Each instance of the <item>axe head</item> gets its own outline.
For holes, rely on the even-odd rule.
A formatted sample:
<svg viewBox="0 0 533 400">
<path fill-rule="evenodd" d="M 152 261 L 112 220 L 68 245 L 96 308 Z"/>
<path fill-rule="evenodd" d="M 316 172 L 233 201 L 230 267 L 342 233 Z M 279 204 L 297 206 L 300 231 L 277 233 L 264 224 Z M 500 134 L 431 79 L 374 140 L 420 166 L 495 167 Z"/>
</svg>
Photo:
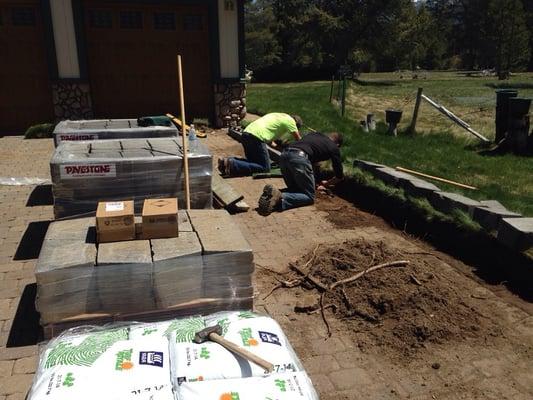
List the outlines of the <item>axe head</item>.
<svg viewBox="0 0 533 400">
<path fill-rule="evenodd" d="M 196 332 L 195 336 L 193 340 L 196 343 L 200 344 L 210 340 L 209 336 L 211 333 L 215 333 L 219 335 L 222 335 L 222 327 L 218 324 L 213 326 L 205 328 L 203 330 Z"/>
</svg>

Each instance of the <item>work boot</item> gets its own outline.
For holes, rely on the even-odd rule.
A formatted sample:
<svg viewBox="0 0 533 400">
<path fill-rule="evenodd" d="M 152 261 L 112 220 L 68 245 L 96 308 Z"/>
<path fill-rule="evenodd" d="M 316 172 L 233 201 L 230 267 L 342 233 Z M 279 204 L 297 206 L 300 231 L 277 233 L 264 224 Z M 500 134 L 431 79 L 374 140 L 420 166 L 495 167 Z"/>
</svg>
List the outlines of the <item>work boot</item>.
<svg viewBox="0 0 533 400">
<path fill-rule="evenodd" d="M 221 174 L 227 176 L 231 175 L 230 174 L 229 160 L 226 158 L 219 158 L 218 161 L 218 169 Z"/>
<path fill-rule="evenodd" d="M 276 188 L 272 185 L 269 184 L 264 186 L 263 193 L 259 199 L 258 206 L 258 211 L 260 215 L 267 216 L 271 214 L 280 204 L 282 199 L 282 193 Z"/>
</svg>

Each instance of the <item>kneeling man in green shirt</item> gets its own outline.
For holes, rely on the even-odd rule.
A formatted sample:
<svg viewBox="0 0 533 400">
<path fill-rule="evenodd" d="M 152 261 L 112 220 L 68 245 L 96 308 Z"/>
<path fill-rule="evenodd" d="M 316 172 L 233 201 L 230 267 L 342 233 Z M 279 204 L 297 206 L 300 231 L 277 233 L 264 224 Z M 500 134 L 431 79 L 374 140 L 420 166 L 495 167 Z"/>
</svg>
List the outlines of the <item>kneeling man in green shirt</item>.
<svg viewBox="0 0 533 400">
<path fill-rule="evenodd" d="M 242 135 L 241 140 L 245 154 L 245 158 L 230 157 L 218 160 L 218 167 L 221 173 L 230 176 L 247 176 L 256 173 L 270 172 L 270 161 L 267 146 L 277 140 L 288 142 L 302 139 L 299 130 L 303 124 L 301 118 L 296 115 L 290 115 L 283 113 L 269 113 L 249 124 L 245 129 Z"/>
</svg>

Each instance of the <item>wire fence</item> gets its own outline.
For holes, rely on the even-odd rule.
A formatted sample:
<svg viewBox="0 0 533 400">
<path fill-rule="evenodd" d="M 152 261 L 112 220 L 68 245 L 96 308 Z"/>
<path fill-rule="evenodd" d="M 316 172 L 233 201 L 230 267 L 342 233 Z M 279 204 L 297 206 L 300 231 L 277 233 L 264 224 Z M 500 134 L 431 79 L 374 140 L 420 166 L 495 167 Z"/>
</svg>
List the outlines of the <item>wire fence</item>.
<svg viewBox="0 0 533 400">
<path fill-rule="evenodd" d="M 340 109 L 341 115 L 343 116 L 345 115 L 346 103 L 347 79 L 347 75 L 341 72 L 337 74 L 332 76 L 331 83 L 330 93 L 330 97 L 329 101 L 337 104 Z"/>
</svg>

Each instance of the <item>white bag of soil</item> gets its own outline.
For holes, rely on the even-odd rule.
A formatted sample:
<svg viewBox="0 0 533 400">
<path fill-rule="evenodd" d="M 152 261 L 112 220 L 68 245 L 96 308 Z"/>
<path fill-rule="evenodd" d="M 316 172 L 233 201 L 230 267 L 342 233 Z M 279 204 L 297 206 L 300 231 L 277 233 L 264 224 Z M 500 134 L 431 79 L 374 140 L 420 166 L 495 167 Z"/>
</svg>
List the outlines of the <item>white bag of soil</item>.
<svg viewBox="0 0 533 400">
<path fill-rule="evenodd" d="M 297 373 L 273 375 L 261 378 L 250 378 L 221 380 L 198 382 L 188 382 L 181 385 L 178 390 L 178 398 L 181 400 L 256 400 L 260 399 L 279 400 L 318 400 L 318 396 L 315 391 L 309 378 L 305 372 L 295 372 Z"/>
<path fill-rule="evenodd" d="M 140 340 L 149 338 L 155 340 L 155 338 L 162 340 L 167 340 L 167 335 L 173 331 L 173 326 L 176 320 L 167 320 L 165 321 L 149 323 L 143 323 L 135 324 L 130 326 L 129 336 L 130 340 Z"/>
<path fill-rule="evenodd" d="M 42 354 L 29 399 L 34 400 L 48 399 L 53 400 L 93 400 L 97 398 L 109 400 L 174 400 L 170 380 L 170 372 L 168 342 L 162 338 L 132 340 L 128 339 L 128 327 L 115 329 L 94 331 L 84 334 L 64 335 L 52 341 Z"/>
<path fill-rule="evenodd" d="M 233 313 L 219 313 L 205 318 L 205 326 L 222 325 L 223 337 L 274 364 L 274 373 L 294 372 L 303 370 L 299 361 L 282 330 L 276 322 L 270 318 L 250 313 L 231 312 Z M 266 376 L 265 371 L 260 367 L 227 350 L 219 344 L 208 341 L 201 344 L 196 344 L 189 341 L 182 341 L 170 340 L 171 363 L 173 382 L 175 388 L 184 382 L 189 382 L 236 378 L 257 377 Z"/>
</svg>

